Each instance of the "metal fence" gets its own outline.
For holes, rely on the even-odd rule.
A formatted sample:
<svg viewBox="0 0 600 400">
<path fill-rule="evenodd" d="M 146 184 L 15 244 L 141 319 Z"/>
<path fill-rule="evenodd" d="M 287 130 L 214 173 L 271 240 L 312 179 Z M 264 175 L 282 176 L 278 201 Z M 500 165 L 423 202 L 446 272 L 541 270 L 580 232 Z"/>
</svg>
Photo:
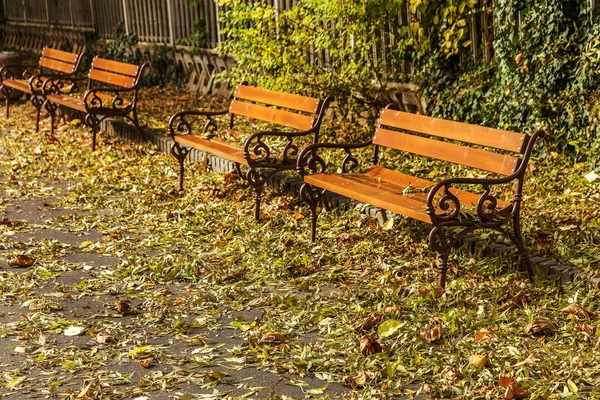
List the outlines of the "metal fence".
<svg viewBox="0 0 600 400">
<path fill-rule="evenodd" d="M 17 24 L 46 27 L 59 27 L 75 30 L 94 31 L 102 38 L 110 38 L 119 24 L 123 24 L 128 34 L 137 34 L 141 42 L 177 44 L 197 31 L 196 23 L 202 20 L 205 38 L 203 46 L 210 49 L 214 48 L 224 39 L 219 24 L 219 14 L 224 10 L 213 0 L 199 0 L 195 6 L 190 6 L 189 0 L 4 0 L 4 11 L 9 24 Z M 480 12 L 471 14 L 468 22 L 471 34 L 471 52 L 474 59 L 489 61 L 493 54 L 491 43 L 493 21 L 488 13 Z M 405 26 L 412 20 L 408 6 L 390 26 L 388 31 L 378 34 L 381 38 L 373 50 L 374 60 L 386 60 L 386 54 L 394 44 L 389 42 L 390 34 L 401 26 Z M 291 8 L 297 0 L 244 0 L 250 3 L 259 1 L 273 6 L 280 11 Z M 328 54 L 314 54 L 314 62 L 327 63 Z M 493 0 L 480 0 L 481 9 L 487 9 Z M 593 9 L 597 7 L 600 0 L 588 0 Z"/>
</svg>

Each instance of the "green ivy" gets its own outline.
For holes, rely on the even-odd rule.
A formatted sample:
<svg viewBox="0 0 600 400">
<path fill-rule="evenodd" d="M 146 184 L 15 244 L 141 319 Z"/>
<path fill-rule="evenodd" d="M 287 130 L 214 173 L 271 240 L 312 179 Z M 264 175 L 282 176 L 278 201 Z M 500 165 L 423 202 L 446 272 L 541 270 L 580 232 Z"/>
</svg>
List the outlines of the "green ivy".
<svg viewBox="0 0 600 400">
<path fill-rule="evenodd" d="M 142 83 L 148 86 L 163 86 L 169 84 L 179 85 L 183 83 L 184 77 L 184 73 L 178 64 L 171 61 L 168 55 L 170 48 L 165 45 L 155 45 L 153 55 L 150 64 L 149 70 L 143 78 Z M 123 24 L 118 25 L 112 38 L 102 49 L 99 54 L 100 57 L 123 62 L 140 65 L 144 63 L 142 55 L 137 46 L 138 42 L 138 38 L 136 34 L 127 34 Z"/>
<path fill-rule="evenodd" d="M 334 95 L 345 115 L 366 110 L 376 110 L 392 100 L 387 82 L 416 83 L 427 101 L 430 115 L 529 133 L 541 126 L 548 131 L 550 150 L 570 153 L 576 161 L 586 159 L 597 166 L 600 156 L 598 92 L 600 88 L 600 21 L 591 18 L 588 0 L 486 0 L 483 9 L 477 0 L 299 0 L 291 10 L 278 11 L 263 2 L 248 4 L 241 0 L 219 0 L 220 5 L 228 7 L 221 17 L 228 39 L 220 47 L 220 52 L 236 55 L 235 67 L 220 78 L 238 81 L 245 80 L 269 88 Z M 493 59 L 487 63 L 473 61 L 471 50 L 470 17 L 479 18 L 482 12 L 488 13 L 493 21 Z M 399 26 L 397 14 L 408 5 L 413 16 L 406 26 Z"/>
</svg>

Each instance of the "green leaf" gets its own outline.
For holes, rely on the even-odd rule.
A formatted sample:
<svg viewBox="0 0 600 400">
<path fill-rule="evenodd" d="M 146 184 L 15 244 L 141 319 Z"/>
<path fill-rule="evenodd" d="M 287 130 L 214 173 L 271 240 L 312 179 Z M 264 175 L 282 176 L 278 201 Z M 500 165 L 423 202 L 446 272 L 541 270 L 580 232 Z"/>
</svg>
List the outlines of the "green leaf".
<svg viewBox="0 0 600 400">
<path fill-rule="evenodd" d="M 388 320 L 379 325 L 379 326 L 377 330 L 379 337 L 384 338 L 389 337 L 395 334 L 403 325 L 400 321 L 394 320 Z"/>
</svg>

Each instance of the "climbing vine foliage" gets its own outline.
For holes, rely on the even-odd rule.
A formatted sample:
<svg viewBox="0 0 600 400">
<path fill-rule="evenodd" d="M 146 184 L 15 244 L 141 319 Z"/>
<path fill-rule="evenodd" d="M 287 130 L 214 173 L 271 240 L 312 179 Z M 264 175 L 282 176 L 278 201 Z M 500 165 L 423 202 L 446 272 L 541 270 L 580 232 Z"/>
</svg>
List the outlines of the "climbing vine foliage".
<svg viewBox="0 0 600 400">
<path fill-rule="evenodd" d="M 600 127 L 598 97 L 600 86 L 600 22 L 586 0 L 298 0 L 290 10 L 279 10 L 263 2 L 248 4 L 241 0 L 219 0 L 226 10 L 221 16 L 228 39 L 220 47 L 220 52 L 235 55 L 236 65 L 224 78 L 236 81 L 244 80 L 275 89 L 334 95 L 345 113 L 376 109 L 396 99 L 390 82 L 414 83 L 428 102 L 428 114 L 489 126 L 526 132 L 542 127 L 549 132 L 548 143 L 552 151 L 565 151 L 577 159 L 585 158 L 597 164 L 600 151 Z M 486 63 L 482 57 L 473 57 L 473 46 L 480 55 L 485 49 L 493 55 Z M 486 37 L 482 37 L 482 22 L 486 17 L 491 27 Z M 402 17 L 408 7 L 410 14 L 408 19 Z"/>
</svg>

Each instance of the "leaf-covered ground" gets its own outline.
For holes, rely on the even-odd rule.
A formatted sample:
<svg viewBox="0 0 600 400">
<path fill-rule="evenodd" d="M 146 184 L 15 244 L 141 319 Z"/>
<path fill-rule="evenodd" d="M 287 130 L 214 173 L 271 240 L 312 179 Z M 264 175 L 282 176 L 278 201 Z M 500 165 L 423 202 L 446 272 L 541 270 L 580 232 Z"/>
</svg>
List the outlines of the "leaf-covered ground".
<svg viewBox="0 0 600 400">
<path fill-rule="evenodd" d="M 296 198 L 267 192 L 263 221 L 254 221 L 252 193 L 244 182 L 205 172 L 203 164 L 189 165 L 186 192 L 176 193 L 176 163 L 151 146 L 102 136 L 97 152 L 91 153 L 88 130 L 70 123 L 59 128 L 55 140 L 46 139 L 47 120 L 38 135 L 33 132 L 33 109 L 29 103 L 15 106 L 10 120 L 0 119 L 0 397 L 89 399 L 246 398 L 418 398 L 600 398 L 600 351 L 599 289 L 592 284 L 600 265 L 600 180 L 592 181 L 586 164 L 572 165 L 549 147 L 540 149 L 525 190 L 524 232 L 534 252 L 582 268 L 581 279 L 565 287 L 548 280 L 530 284 L 511 260 L 454 253 L 446 293 L 436 291 L 427 240 L 427 225 L 396 216 L 392 229 L 382 229 L 375 221 L 354 210 L 323 212 L 319 219 L 319 241 L 310 243 L 306 207 Z M 151 89 L 143 91 L 143 123 L 164 131 L 169 114 L 189 106 L 223 105 L 224 99 L 199 98 L 182 91 Z M 404 167 L 422 170 L 423 164 Z"/>
</svg>

